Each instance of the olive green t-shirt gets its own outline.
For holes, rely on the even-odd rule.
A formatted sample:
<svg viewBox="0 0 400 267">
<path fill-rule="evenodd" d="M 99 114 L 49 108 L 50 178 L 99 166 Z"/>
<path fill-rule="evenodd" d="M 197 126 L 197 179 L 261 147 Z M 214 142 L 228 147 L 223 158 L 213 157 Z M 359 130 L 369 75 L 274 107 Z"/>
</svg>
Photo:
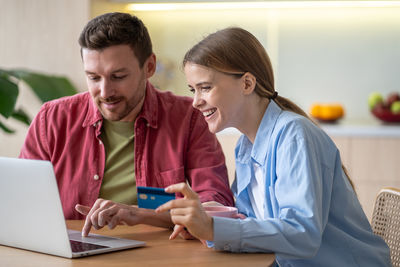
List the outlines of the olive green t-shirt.
<svg viewBox="0 0 400 267">
<path fill-rule="evenodd" d="M 134 165 L 134 122 L 124 122 L 103 120 L 103 130 L 101 136 L 102 142 L 104 143 L 106 155 L 105 170 L 99 197 L 105 199 L 111 200 L 115 202 L 127 204 L 137 204 L 137 200 L 136 183 Z"/>
</svg>

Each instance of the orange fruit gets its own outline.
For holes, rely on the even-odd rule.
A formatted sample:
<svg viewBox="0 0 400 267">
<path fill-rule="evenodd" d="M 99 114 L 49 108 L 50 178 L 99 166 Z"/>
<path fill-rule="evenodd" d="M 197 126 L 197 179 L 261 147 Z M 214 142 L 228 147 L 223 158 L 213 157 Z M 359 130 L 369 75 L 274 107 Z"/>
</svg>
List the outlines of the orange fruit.
<svg viewBox="0 0 400 267">
<path fill-rule="evenodd" d="M 321 120 L 325 120 L 329 121 L 336 120 L 344 116 L 344 109 L 342 105 L 340 104 L 335 103 L 331 104 L 329 103 L 316 103 L 311 106 L 310 111 L 310 115 L 315 118 Z"/>
</svg>

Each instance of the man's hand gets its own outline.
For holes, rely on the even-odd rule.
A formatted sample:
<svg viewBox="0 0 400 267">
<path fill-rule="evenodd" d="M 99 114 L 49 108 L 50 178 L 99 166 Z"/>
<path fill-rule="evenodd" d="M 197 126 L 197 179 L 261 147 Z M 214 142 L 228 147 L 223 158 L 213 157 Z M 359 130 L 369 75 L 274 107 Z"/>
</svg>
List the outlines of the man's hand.
<svg viewBox="0 0 400 267">
<path fill-rule="evenodd" d="M 95 203 L 92 208 L 78 204 L 74 208 L 80 213 L 87 216 L 85 222 L 84 226 L 82 230 L 82 236 L 87 236 L 92 226 L 96 229 L 100 229 L 108 224 L 109 229 L 114 229 L 118 225 L 124 224 L 125 225 L 135 225 L 141 223 L 141 217 L 139 214 L 139 208 L 134 206 L 127 205 L 113 202 L 113 201 L 101 199 L 97 199 Z"/>
<path fill-rule="evenodd" d="M 165 190 L 166 192 L 173 193 L 179 192 L 183 194 L 184 198 L 169 201 L 156 209 L 156 212 L 163 212 L 170 211 L 172 222 L 178 225 L 174 230 L 169 239 L 173 239 L 181 233 L 185 226 L 190 234 L 199 239 L 209 240 L 213 240 L 213 221 L 212 217 L 208 216 L 204 210 L 197 194 L 191 190 L 191 188 L 185 183 L 181 183 L 169 186 Z"/>
</svg>

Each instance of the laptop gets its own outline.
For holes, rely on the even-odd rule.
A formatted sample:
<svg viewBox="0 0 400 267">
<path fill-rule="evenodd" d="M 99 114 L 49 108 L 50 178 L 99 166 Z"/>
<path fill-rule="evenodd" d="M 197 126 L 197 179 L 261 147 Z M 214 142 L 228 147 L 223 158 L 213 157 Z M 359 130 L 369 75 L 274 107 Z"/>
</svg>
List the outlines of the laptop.
<svg viewBox="0 0 400 267">
<path fill-rule="evenodd" d="M 81 232 L 67 229 L 64 217 L 56 180 L 52 165 L 49 161 L 23 159 L 0 157 L 0 212 L 1 216 L 0 225 L 0 245 L 9 246 L 69 258 L 74 258 L 143 246 L 146 242 L 103 236 L 91 233 L 88 237 L 82 237 Z"/>
</svg>

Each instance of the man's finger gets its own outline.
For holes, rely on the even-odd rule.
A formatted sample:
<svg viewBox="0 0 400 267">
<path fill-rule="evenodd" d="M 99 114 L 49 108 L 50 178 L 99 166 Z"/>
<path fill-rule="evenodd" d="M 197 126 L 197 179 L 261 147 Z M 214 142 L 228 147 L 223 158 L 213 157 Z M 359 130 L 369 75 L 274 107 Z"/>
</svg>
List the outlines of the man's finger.
<svg viewBox="0 0 400 267">
<path fill-rule="evenodd" d="M 90 231 L 92 224 L 91 219 L 91 215 L 92 217 L 93 212 L 97 210 L 99 206 L 102 199 L 98 199 L 88 213 L 86 218 L 85 223 L 82 230 L 82 236 L 87 237 Z"/>
<path fill-rule="evenodd" d="M 79 212 L 81 214 L 86 216 L 90 211 L 91 208 L 90 207 L 79 204 L 78 203 L 75 207 L 75 210 Z"/>
<path fill-rule="evenodd" d="M 83 237 L 87 237 L 90 231 L 92 225 L 91 222 L 90 217 L 86 217 L 84 225 L 82 229 L 82 235 Z"/>
<path fill-rule="evenodd" d="M 120 208 L 115 205 L 114 205 L 109 208 L 107 208 L 98 212 L 97 216 L 98 224 L 101 228 L 102 227 L 106 225 L 110 223 L 109 222 L 112 218 L 118 211 L 119 209 Z"/>
<path fill-rule="evenodd" d="M 111 219 L 108 223 L 108 225 L 109 229 L 113 229 L 119 224 L 120 220 L 120 214 L 118 211 L 118 213 L 113 215 Z"/>
</svg>

